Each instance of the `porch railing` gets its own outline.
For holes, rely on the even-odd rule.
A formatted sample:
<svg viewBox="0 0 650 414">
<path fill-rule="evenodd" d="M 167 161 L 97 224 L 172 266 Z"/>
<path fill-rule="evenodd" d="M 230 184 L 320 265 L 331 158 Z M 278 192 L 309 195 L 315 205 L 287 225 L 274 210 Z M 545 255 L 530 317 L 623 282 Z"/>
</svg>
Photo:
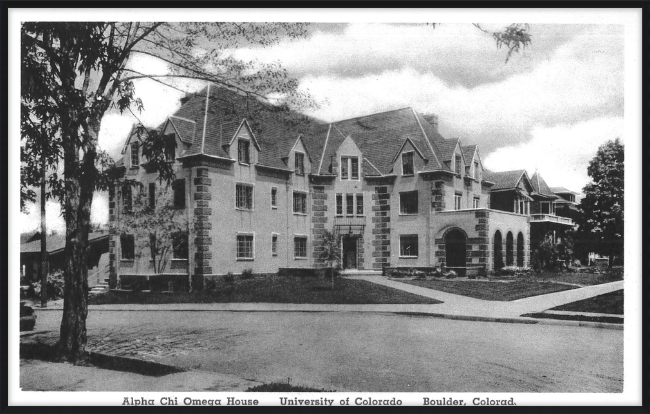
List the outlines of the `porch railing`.
<svg viewBox="0 0 650 414">
<path fill-rule="evenodd" d="M 531 214 L 531 222 L 551 222 L 568 225 L 572 225 L 574 224 L 572 219 L 565 217 L 558 216 L 550 214 Z"/>
</svg>

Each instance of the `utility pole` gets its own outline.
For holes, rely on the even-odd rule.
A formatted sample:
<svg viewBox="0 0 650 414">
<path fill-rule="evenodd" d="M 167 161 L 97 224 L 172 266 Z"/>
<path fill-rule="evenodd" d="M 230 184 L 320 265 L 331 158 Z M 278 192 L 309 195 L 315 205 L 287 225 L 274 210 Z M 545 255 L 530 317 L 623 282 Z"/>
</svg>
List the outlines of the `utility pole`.
<svg viewBox="0 0 650 414">
<path fill-rule="evenodd" d="M 41 260 L 40 273 L 41 279 L 41 307 L 43 308 L 47 307 L 47 275 L 48 271 L 47 254 L 46 229 L 46 184 L 46 161 L 44 151 L 41 155 L 42 178 L 41 185 Z"/>
</svg>

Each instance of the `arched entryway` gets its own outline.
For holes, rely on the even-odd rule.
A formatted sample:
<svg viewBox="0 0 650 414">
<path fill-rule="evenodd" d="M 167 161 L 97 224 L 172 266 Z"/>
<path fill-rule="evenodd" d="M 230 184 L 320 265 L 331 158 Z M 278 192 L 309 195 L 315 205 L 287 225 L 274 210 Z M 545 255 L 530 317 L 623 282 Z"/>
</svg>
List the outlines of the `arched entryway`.
<svg viewBox="0 0 650 414">
<path fill-rule="evenodd" d="M 514 243 L 513 236 L 512 232 L 508 232 L 506 238 L 506 266 L 512 266 L 513 264 L 513 245 Z"/>
<path fill-rule="evenodd" d="M 466 237 L 464 232 L 458 229 L 452 229 L 445 235 L 446 259 L 446 267 L 466 267 Z"/>
<path fill-rule="evenodd" d="M 524 265 L 524 239 L 523 234 L 519 231 L 517 238 L 517 266 L 519 267 L 523 267 Z"/>
<path fill-rule="evenodd" d="M 497 230 L 494 236 L 494 270 L 500 270 L 504 266 L 503 262 L 502 251 L 502 237 L 501 232 Z"/>
</svg>

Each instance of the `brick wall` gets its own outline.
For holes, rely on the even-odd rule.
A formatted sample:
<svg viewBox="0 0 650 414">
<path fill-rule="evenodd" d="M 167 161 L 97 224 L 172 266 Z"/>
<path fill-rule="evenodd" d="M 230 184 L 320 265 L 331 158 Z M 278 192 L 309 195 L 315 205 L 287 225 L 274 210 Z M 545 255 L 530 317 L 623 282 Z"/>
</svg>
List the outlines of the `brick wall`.
<svg viewBox="0 0 650 414">
<path fill-rule="evenodd" d="M 311 187 L 312 207 L 312 251 L 315 267 L 324 267 L 325 263 L 320 259 L 320 255 L 323 250 L 323 234 L 327 228 L 328 218 L 326 214 L 328 208 L 327 206 L 328 194 L 325 190 L 325 185 L 315 185 Z"/>
<path fill-rule="evenodd" d="M 210 264 L 212 257 L 212 249 L 213 241 L 210 235 L 212 228 L 212 210 L 211 206 L 212 198 L 212 180 L 208 176 L 208 168 L 203 167 L 201 168 L 196 168 L 196 175 L 190 185 L 194 185 L 193 198 L 190 202 L 194 204 L 193 213 L 194 235 L 194 244 L 195 248 L 194 255 L 194 272 L 192 285 L 193 289 L 201 289 L 203 286 L 203 276 L 212 274 L 213 270 Z"/>
</svg>

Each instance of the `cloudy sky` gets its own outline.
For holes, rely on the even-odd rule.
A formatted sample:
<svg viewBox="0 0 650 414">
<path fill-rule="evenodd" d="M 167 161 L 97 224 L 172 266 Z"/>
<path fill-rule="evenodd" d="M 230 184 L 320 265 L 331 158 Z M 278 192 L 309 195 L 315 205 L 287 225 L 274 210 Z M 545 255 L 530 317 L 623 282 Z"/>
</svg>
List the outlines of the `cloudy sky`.
<svg viewBox="0 0 650 414">
<path fill-rule="evenodd" d="M 410 106 L 420 113 L 438 113 L 441 134 L 447 138 L 459 137 L 464 145 L 478 144 L 486 167 L 496 171 L 525 169 L 531 174 L 537 169 L 551 186 L 562 186 L 579 192 L 588 181 L 587 166 L 600 144 L 617 137 L 623 138 L 624 84 L 624 31 L 621 25 L 531 25 L 532 44 L 505 63 L 506 51 L 497 49 L 493 39 L 470 24 L 443 24 L 434 28 L 418 24 L 315 24 L 306 39 L 282 43 L 268 49 L 242 49 L 234 51 L 235 56 L 248 60 L 279 61 L 320 104 L 320 108 L 309 114 L 325 121 L 333 121 Z M 141 120 L 152 127 L 159 124 L 179 106 L 180 92 L 144 80 L 135 85 L 145 107 Z M 99 145 L 117 157 L 134 120 L 112 112 L 103 119 Z M 105 195 L 99 195 L 94 202 L 93 221 L 107 222 L 107 203 Z M 156 74 L 166 69 L 164 64 L 147 59 L 136 59 L 130 65 Z M 49 227 L 63 229 L 63 222 L 58 216 L 58 205 L 52 203 L 48 208 Z M 24 232 L 38 226 L 38 214 L 22 215 Z M 199 89 L 204 84 L 188 84 L 189 89 Z M 504 26 L 486 25 L 491 30 Z"/>
</svg>

